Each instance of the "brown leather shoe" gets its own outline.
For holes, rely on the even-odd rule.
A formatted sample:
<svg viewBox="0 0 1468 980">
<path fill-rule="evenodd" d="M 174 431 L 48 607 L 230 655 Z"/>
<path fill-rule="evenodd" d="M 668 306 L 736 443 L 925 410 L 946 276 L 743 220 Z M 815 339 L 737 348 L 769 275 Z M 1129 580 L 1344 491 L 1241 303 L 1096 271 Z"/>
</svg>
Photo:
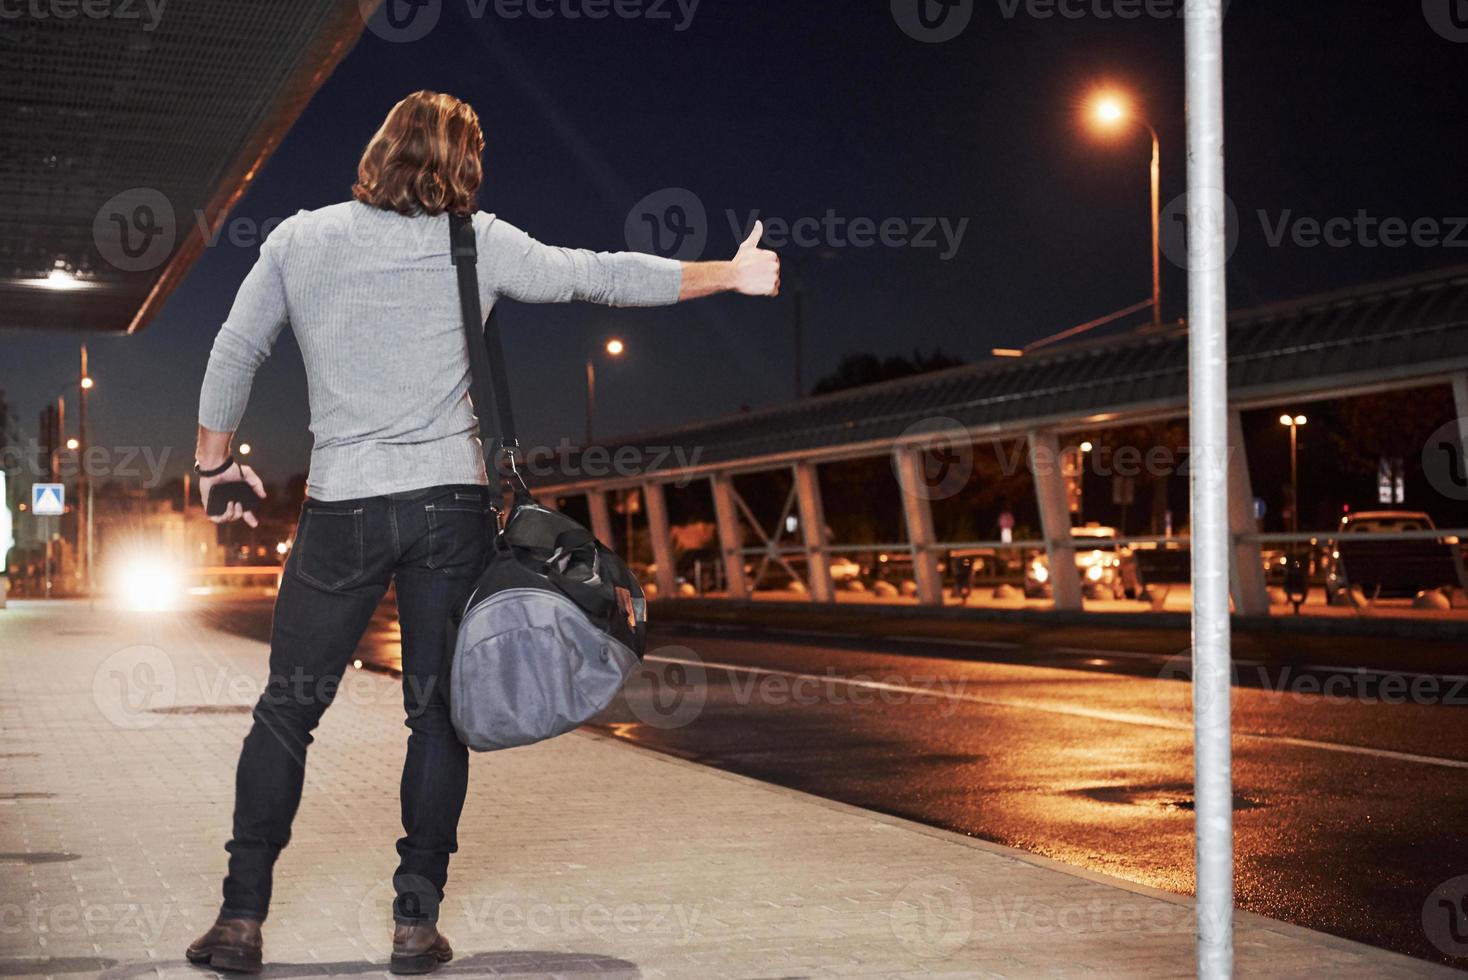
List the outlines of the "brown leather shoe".
<svg viewBox="0 0 1468 980">
<path fill-rule="evenodd" d="M 453 952 L 449 943 L 432 922 L 408 925 L 397 924 L 394 929 L 390 971 L 394 974 L 416 975 L 429 973 L 452 959 Z"/>
<path fill-rule="evenodd" d="M 208 931 L 187 948 L 185 956 L 191 963 L 208 966 L 219 971 L 255 974 L 262 970 L 262 945 L 261 922 L 253 919 L 220 917 Z"/>
</svg>

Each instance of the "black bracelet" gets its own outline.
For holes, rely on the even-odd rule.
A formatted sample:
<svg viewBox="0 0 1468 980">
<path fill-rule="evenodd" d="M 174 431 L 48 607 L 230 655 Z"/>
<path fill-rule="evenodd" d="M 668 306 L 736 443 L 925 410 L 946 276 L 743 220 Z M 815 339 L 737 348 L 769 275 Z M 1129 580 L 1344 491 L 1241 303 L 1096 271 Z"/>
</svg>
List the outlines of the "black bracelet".
<svg viewBox="0 0 1468 980">
<path fill-rule="evenodd" d="M 197 476 L 204 478 L 212 478 L 223 474 L 235 464 L 235 460 L 232 454 L 226 458 L 225 462 L 218 467 L 207 471 L 202 469 L 197 460 L 194 462 L 193 469 Z"/>
</svg>

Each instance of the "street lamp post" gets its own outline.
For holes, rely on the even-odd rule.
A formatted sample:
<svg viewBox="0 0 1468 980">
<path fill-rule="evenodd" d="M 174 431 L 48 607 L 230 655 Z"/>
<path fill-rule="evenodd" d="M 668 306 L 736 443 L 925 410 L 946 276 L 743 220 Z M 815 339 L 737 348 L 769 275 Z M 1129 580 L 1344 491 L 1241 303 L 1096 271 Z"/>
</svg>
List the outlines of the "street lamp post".
<svg viewBox="0 0 1468 980">
<path fill-rule="evenodd" d="M 53 583 L 55 576 L 52 568 L 60 562 L 54 558 L 54 542 L 59 537 L 60 517 L 55 518 L 55 527 L 51 525 L 52 518 L 35 516 L 42 525 L 45 543 L 43 577 L 44 592 L 45 598 L 50 599 L 53 593 Z M 53 481 L 59 481 L 61 472 L 59 455 L 63 450 L 76 452 L 81 444 L 74 436 L 52 449 L 47 460 L 48 473 L 52 475 Z M 65 431 L 60 420 L 65 416 L 58 414 L 58 432 Z M 64 400 L 58 399 L 59 410 L 64 410 Z"/>
<path fill-rule="evenodd" d="M 817 251 L 794 252 L 782 257 L 783 266 L 788 272 L 787 277 L 792 285 L 793 317 L 793 348 L 794 400 L 798 401 L 805 397 L 803 376 L 804 354 L 804 333 L 806 274 L 814 262 L 836 258 L 836 253 L 829 248 Z"/>
<path fill-rule="evenodd" d="M 586 380 L 586 395 L 585 434 L 584 445 L 588 446 L 592 443 L 594 429 L 593 425 L 595 398 L 596 376 L 595 355 L 588 357 L 585 364 Z M 625 350 L 625 344 L 620 339 L 614 338 L 607 341 L 604 347 L 605 352 L 612 357 L 619 357 Z"/>
<path fill-rule="evenodd" d="M 94 602 L 94 502 L 93 483 L 86 473 L 86 455 L 90 450 L 88 419 L 89 394 L 95 383 L 89 374 L 87 348 L 82 344 L 80 353 L 79 400 L 79 431 L 82 454 L 78 471 L 78 499 L 85 499 L 85 557 L 86 573 L 85 578 L 89 604 Z"/>
<path fill-rule="evenodd" d="M 1162 322 L 1160 268 L 1160 139 L 1157 132 L 1148 120 L 1134 114 L 1127 99 L 1118 94 L 1104 93 L 1094 97 L 1093 118 L 1096 124 L 1106 129 L 1113 129 L 1128 121 L 1140 123 L 1151 135 L 1152 151 L 1150 168 L 1151 194 L 1152 275 L 1152 294 L 1153 326 L 1160 326 Z"/>
<path fill-rule="evenodd" d="M 1290 530 L 1292 534 L 1298 533 L 1299 521 L 1298 466 L 1297 462 L 1298 446 L 1298 428 L 1308 423 L 1306 416 L 1285 414 L 1280 416 L 1280 424 L 1289 428 L 1290 439 Z"/>
</svg>

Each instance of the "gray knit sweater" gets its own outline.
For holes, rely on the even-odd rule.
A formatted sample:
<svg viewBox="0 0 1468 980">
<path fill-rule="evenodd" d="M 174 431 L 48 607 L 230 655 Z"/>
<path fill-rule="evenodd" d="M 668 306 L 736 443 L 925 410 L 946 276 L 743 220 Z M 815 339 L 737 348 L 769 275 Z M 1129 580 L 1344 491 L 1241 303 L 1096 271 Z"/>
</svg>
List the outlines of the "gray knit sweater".
<svg viewBox="0 0 1468 980">
<path fill-rule="evenodd" d="M 469 373 L 446 215 L 408 217 L 353 201 L 291 216 L 267 238 L 213 346 L 200 398 L 199 424 L 216 431 L 235 431 L 244 412 L 255 372 L 287 323 L 295 333 L 306 367 L 314 444 L 307 491 L 314 500 L 344 500 L 452 483 L 485 483 L 486 477 L 469 390 Z M 681 287 L 681 266 L 677 261 L 635 253 L 605 253 L 545 246 L 504 220 L 483 212 L 474 215 L 481 301 L 486 314 L 500 295 L 535 304 L 579 300 L 615 306 L 654 306 L 675 303 Z M 294 406 L 271 405 L 269 411 L 291 412 Z"/>
</svg>

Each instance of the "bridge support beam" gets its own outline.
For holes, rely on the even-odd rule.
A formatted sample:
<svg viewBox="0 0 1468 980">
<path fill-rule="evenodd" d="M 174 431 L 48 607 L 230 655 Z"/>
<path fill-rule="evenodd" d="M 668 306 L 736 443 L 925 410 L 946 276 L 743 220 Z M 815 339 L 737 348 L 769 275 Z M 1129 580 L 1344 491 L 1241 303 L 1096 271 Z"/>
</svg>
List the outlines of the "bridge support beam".
<svg viewBox="0 0 1468 980">
<path fill-rule="evenodd" d="M 610 511 L 605 490 L 593 489 L 586 492 L 592 527 L 591 529 L 594 536 L 610 548 L 616 548 Z"/>
<path fill-rule="evenodd" d="M 1036 494 L 1043 535 L 1047 545 L 1049 576 L 1055 609 L 1075 611 L 1083 608 L 1081 581 L 1077 570 L 1069 509 L 1061 464 L 1057 435 L 1052 430 L 1032 430 L 1027 437 L 1030 467 Z"/>
<path fill-rule="evenodd" d="M 721 551 L 724 565 L 727 597 L 743 599 L 748 597 L 748 588 L 744 572 L 743 533 L 739 521 L 738 506 L 731 477 L 726 474 L 714 474 L 710 479 Z"/>
<path fill-rule="evenodd" d="M 809 593 L 813 602 L 831 602 L 835 599 L 827 545 L 824 511 L 816 463 L 802 462 L 794 465 L 800 526 L 805 550 Z"/>
<path fill-rule="evenodd" d="M 660 598 L 671 598 L 677 596 L 676 571 L 664 488 L 661 483 L 649 482 L 642 487 L 646 509 L 653 559 L 656 565 L 655 582 Z"/>
<path fill-rule="evenodd" d="M 1263 566 L 1262 551 L 1258 542 L 1245 538 L 1258 532 L 1254 512 L 1254 494 L 1248 465 L 1241 414 L 1237 409 L 1228 413 L 1228 454 L 1227 466 L 1229 526 L 1233 541 L 1231 569 L 1231 589 L 1236 610 L 1241 616 L 1262 617 L 1269 615 L 1269 600 Z"/>
<path fill-rule="evenodd" d="M 918 601 L 923 604 L 941 606 L 943 602 L 943 587 L 935 546 L 935 538 L 930 501 L 920 490 L 928 485 L 923 474 L 923 449 L 919 447 L 906 447 L 897 450 L 898 474 L 908 537 L 911 550 Z"/>
</svg>

